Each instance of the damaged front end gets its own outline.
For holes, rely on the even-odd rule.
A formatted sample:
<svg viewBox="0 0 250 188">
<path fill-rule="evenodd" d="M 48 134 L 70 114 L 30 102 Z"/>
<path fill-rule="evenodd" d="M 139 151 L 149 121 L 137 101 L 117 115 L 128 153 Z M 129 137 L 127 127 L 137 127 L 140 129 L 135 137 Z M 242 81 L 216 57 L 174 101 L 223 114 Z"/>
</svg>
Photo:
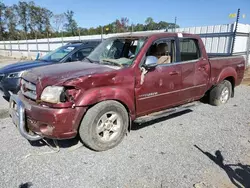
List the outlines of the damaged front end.
<svg viewBox="0 0 250 188">
<path fill-rule="evenodd" d="M 17 95 L 11 95 L 9 106 L 9 113 L 12 118 L 13 122 L 18 128 L 21 135 L 30 141 L 34 141 L 42 139 L 44 137 L 54 139 L 67 139 L 76 137 L 78 127 L 80 123 L 82 117 L 86 111 L 86 107 L 76 107 L 75 100 L 79 94 L 79 90 L 72 86 L 46 86 L 42 92 L 37 92 L 37 86 L 27 81 L 22 81 L 21 90 Z M 32 97 L 36 95 L 36 98 Z"/>
<path fill-rule="evenodd" d="M 36 141 L 42 139 L 42 136 L 41 136 L 37 134 L 31 133 L 28 131 L 27 130 L 25 118 L 25 108 L 29 108 L 28 104 L 23 103 L 17 96 L 18 95 L 11 94 L 10 100 L 9 103 L 9 113 L 12 118 L 13 122 L 17 127 L 21 135 L 27 139 L 31 141 Z"/>
<path fill-rule="evenodd" d="M 79 94 L 80 94 L 80 90 L 72 86 L 47 86 L 43 91 L 40 97 L 40 98 L 39 102 L 37 99 L 36 103 L 37 102 L 41 105 L 42 105 L 53 108 L 65 108 L 72 107 L 72 109 L 75 105 L 75 101 Z"/>
</svg>

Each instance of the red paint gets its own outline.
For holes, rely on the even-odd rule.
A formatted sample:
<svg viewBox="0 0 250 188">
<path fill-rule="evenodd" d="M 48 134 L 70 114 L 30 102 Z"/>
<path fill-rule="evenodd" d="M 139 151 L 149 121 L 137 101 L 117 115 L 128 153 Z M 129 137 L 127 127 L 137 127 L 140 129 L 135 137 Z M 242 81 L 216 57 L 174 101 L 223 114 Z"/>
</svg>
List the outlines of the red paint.
<svg viewBox="0 0 250 188">
<path fill-rule="evenodd" d="M 72 91 L 75 95 L 74 103 L 63 103 L 54 105 L 43 103 L 37 103 L 29 100 L 19 94 L 20 99 L 31 105 L 31 110 L 26 110 L 27 116 L 36 122 L 29 125 L 30 129 L 49 138 L 53 138 L 64 139 L 73 137 L 76 135 L 82 119 L 89 106 L 105 100 L 116 100 L 121 102 L 128 110 L 132 120 L 138 117 L 164 109 L 196 100 L 200 99 L 212 86 L 217 84 L 228 77 L 232 77 L 235 83 L 235 86 L 239 85 L 243 78 L 245 66 L 245 61 L 243 57 L 210 59 L 208 57 L 201 39 L 197 35 L 183 34 L 183 37 L 190 37 L 198 40 L 202 56 L 197 62 L 184 64 L 180 63 L 172 64 L 169 66 L 157 66 L 154 70 L 150 71 L 146 74 L 142 85 L 140 84 L 141 80 L 141 75 L 140 64 L 146 52 L 150 46 L 156 39 L 172 37 L 177 37 L 176 33 L 159 33 L 155 34 L 146 34 L 141 36 L 149 37 L 131 67 L 116 70 L 103 65 L 87 63 L 88 62 L 79 62 L 67 64 L 53 65 L 34 69 L 24 75 L 24 79 L 37 84 L 37 93 L 39 101 L 43 89 L 47 86 L 52 85 L 59 85 L 74 88 Z M 46 130 L 46 125 L 51 126 Z M 47 107 L 41 106 L 46 105 Z"/>
</svg>

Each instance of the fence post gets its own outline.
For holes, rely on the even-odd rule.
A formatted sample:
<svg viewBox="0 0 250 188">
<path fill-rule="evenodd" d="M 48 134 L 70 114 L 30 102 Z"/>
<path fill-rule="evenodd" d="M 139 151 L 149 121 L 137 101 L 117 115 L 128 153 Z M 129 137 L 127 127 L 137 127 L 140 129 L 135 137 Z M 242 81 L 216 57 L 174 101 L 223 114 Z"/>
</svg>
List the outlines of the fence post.
<svg viewBox="0 0 250 188">
<path fill-rule="evenodd" d="M 50 51 L 50 42 L 48 37 L 48 51 Z"/>
<path fill-rule="evenodd" d="M 3 41 L 4 43 L 4 55 L 7 55 L 5 54 L 6 52 L 6 48 L 5 41 Z"/>
<path fill-rule="evenodd" d="M 248 37 L 246 49 L 246 66 L 249 66 L 250 65 L 249 61 L 249 57 L 250 53 L 249 55 L 250 47 L 250 33 L 249 31 Z"/>
<path fill-rule="evenodd" d="M 18 48 L 20 54 L 20 44 L 18 39 Z"/>
<path fill-rule="evenodd" d="M 50 51 L 50 44 L 49 37 L 49 33 L 47 31 L 47 37 L 48 47 L 48 51 Z"/>
<path fill-rule="evenodd" d="M 10 47 L 10 54 L 12 57 L 12 44 L 10 40 L 9 39 Z"/>
<path fill-rule="evenodd" d="M 212 37 L 211 40 L 210 53 L 213 53 L 213 47 L 214 41 L 214 37 Z M 212 33 L 214 33 L 215 29 L 216 26 L 214 24 L 213 28 Z"/>
<path fill-rule="evenodd" d="M 219 35 L 218 40 L 218 41 L 216 49 L 216 53 L 219 53 L 219 46 L 221 37 Z M 222 25 L 220 25 L 219 33 L 221 33 L 221 29 Z"/>
<path fill-rule="evenodd" d="M 28 52 L 27 56 L 29 56 L 26 58 L 29 58 L 30 54 L 29 46 L 27 38 L 26 39 L 27 51 Z"/>
<path fill-rule="evenodd" d="M 39 51 L 39 49 L 37 37 L 36 38 L 36 48 L 37 54 Z"/>
<path fill-rule="evenodd" d="M 203 37 L 205 38 L 204 43 L 205 48 L 208 49 L 206 48 L 207 42 L 207 38 L 209 37 L 205 36 L 207 37 Z M 205 34 L 209 33 L 208 32 L 208 26 L 206 26 L 206 33 Z M 208 51 L 206 52 L 210 53 L 212 52 Z"/>
</svg>

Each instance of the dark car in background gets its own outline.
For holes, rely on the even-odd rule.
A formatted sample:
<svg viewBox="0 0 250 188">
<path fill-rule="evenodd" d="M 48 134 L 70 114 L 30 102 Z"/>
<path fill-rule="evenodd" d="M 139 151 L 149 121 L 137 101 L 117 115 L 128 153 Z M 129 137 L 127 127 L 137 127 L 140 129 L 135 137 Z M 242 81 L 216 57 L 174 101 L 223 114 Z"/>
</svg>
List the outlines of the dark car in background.
<svg viewBox="0 0 250 188">
<path fill-rule="evenodd" d="M 69 43 L 50 52 L 44 56 L 38 59 L 31 61 L 24 62 L 20 62 L 8 65 L 0 69 L 0 91 L 7 100 L 10 96 L 10 92 L 14 93 L 15 95 L 20 89 L 20 78 L 23 72 L 30 69 L 37 67 L 45 66 L 60 63 L 62 63 L 80 61 L 84 59 L 101 41 L 97 40 L 93 40 L 91 41 L 77 41 Z"/>
</svg>

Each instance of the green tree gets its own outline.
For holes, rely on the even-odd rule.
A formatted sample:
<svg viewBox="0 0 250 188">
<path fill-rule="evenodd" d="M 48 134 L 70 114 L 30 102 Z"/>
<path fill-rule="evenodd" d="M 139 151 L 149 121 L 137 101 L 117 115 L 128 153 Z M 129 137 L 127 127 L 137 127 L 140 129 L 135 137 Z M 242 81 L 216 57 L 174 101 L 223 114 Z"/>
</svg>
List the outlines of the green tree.
<svg viewBox="0 0 250 188">
<path fill-rule="evenodd" d="M 5 35 L 5 18 L 4 16 L 6 7 L 5 4 L 0 1 L 0 40 L 3 40 Z"/>
<path fill-rule="evenodd" d="M 54 31 L 59 32 L 61 31 L 66 21 L 66 19 L 65 14 L 55 14 L 52 19 L 53 23 L 53 27 Z"/>
<path fill-rule="evenodd" d="M 29 38 L 35 38 L 37 37 L 37 33 L 39 25 L 40 23 L 41 25 L 41 21 L 40 17 L 41 17 L 40 11 L 40 7 L 37 7 L 33 1 L 32 1 L 28 3 L 28 14 L 29 20 L 28 27 L 30 32 L 29 36 L 31 37 Z"/>
<path fill-rule="evenodd" d="M 11 39 L 27 39 L 42 38 L 50 36 L 54 37 L 69 36 L 75 36 L 79 34 L 84 35 L 91 35 L 104 33 L 104 34 L 132 31 L 132 25 L 129 25 L 129 20 L 127 17 L 123 17 L 114 21 L 103 26 L 93 27 L 89 28 L 79 27 L 78 29 L 77 23 L 74 18 L 74 11 L 68 11 L 65 13 L 53 15 L 53 13 L 48 9 L 39 6 L 34 3 L 34 1 L 19 1 L 17 5 L 15 4 L 12 6 L 5 6 L 4 3 L 0 2 L 0 40 Z M 133 25 L 133 31 L 143 31 L 152 30 L 167 29 L 178 28 L 179 26 L 174 24 L 163 21 L 156 23 L 152 17 L 147 17 L 144 24 L 138 23 Z M 66 32 L 62 32 L 65 28 Z"/>
<path fill-rule="evenodd" d="M 19 23 L 23 30 L 25 34 L 25 38 L 27 38 L 27 36 L 29 29 L 28 31 L 29 17 L 29 5 L 28 3 L 23 1 L 19 1 L 18 3 L 18 7 L 17 10 L 19 19 Z"/>
<path fill-rule="evenodd" d="M 126 17 L 122 17 L 121 20 L 121 24 L 124 31 L 128 31 L 129 19 Z"/>
<path fill-rule="evenodd" d="M 157 29 L 159 30 L 163 29 L 167 29 L 169 25 L 170 24 L 164 21 L 159 21 L 161 22 L 157 23 Z"/>
<path fill-rule="evenodd" d="M 174 29 L 175 27 L 178 28 L 181 26 L 177 25 L 173 24 L 175 23 L 169 23 L 168 28 L 169 29 Z"/>
<path fill-rule="evenodd" d="M 5 17 L 6 23 L 8 30 L 8 38 L 14 40 L 19 39 L 17 35 L 17 29 L 16 29 L 18 21 L 17 12 L 16 13 L 17 8 L 16 5 L 12 5 L 14 6 L 7 7 L 5 11 Z"/>
<path fill-rule="evenodd" d="M 47 37 L 48 33 L 52 34 L 50 20 L 52 16 L 53 15 L 51 11 L 45 8 L 38 6 L 32 1 L 28 3 L 28 13 L 29 21 L 28 25 L 29 31 L 29 36 L 30 38 L 34 38 Z"/>
<path fill-rule="evenodd" d="M 148 17 L 147 19 L 146 17 L 145 24 L 148 25 L 149 25 L 153 23 L 154 21 L 152 17 Z"/>
<path fill-rule="evenodd" d="M 68 32 L 72 34 L 70 35 L 76 36 L 77 34 L 78 27 L 76 22 L 74 18 L 73 19 L 74 13 L 75 12 L 71 11 L 68 10 L 65 14 L 67 21 L 66 25 L 65 23 L 65 27 L 67 31 Z"/>
<path fill-rule="evenodd" d="M 145 24 L 146 30 L 156 30 L 157 26 L 157 25 L 154 21 L 152 17 L 148 17 L 145 21 Z"/>
<path fill-rule="evenodd" d="M 97 33 L 97 29 L 96 29 L 92 27 L 88 29 L 88 34 L 92 35 L 97 34 L 96 31 Z"/>
<path fill-rule="evenodd" d="M 127 17 L 123 17 L 119 20 L 120 19 L 116 19 L 115 24 L 116 22 L 115 26 L 116 24 L 116 32 L 123 32 L 128 30 L 128 26 L 129 20 Z"/>
<path fill-rule="evenodd" d="M 44 31 L 47 33 L 52 33 L 52 28 L 50 22 L 51 19 L 53 15 L 53 13 L 49 10 L 45 8 L 41 8 L 42 16 L 42 21 L 43 19 L 42 23 L 44 24 Z"/>
<path fill-rule="evenodd" d="M 82 27 L 79 28 L 81 35 L 88 35 L 88 29 L 86 28 L 80 28 Z"/>
<path fill-rule="evenodd" d="M 139 23 L 135 25 L 134 30 L 135 31 L 144 31 L 146 29 L 145 26 L 146 25 L 140 24 Z"/>
</svg>

